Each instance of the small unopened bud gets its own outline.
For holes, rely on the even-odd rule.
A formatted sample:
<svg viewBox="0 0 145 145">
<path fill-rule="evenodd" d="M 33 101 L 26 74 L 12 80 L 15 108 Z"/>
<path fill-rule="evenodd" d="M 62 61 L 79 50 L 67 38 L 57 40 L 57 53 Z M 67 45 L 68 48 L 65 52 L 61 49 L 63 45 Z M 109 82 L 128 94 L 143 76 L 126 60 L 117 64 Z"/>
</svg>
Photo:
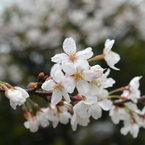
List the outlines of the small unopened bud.
<svg viewBox="0 0 145 145">
<path fill-rule="evenodd" d="M 30 82 L 27 87 L 30 88 L 36 88 L 38 83 L 34 82 Z"/>
<path fill-rule="evenodd" d="M 45 76 L 43 72 L 41 72 L 40 74 L 39 72 L 38 78 L 38 82 L 41 82 L 43 80 L 44 76 Z"/>
</svg>

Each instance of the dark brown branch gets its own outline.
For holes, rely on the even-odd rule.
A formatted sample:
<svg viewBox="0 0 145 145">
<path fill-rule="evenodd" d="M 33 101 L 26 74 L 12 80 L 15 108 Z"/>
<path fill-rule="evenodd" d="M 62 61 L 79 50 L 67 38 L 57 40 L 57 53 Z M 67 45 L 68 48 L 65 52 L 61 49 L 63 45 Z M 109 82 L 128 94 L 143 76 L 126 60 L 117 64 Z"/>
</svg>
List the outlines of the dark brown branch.
<svg viewBox="0 0 145 145">
<path fill-rule="evenodd" d="M 126 99 L 124 100 L 118 101 L 114 101 L 113 104 L 117 106 L 123 106 L 123 104 L 131 101 L 130 99 Z M 139 101 L 137 102 L 140 102 L 144 104 L 145 104 L 145 96 L 143 96 L 137 100 Z"/>
</svg>

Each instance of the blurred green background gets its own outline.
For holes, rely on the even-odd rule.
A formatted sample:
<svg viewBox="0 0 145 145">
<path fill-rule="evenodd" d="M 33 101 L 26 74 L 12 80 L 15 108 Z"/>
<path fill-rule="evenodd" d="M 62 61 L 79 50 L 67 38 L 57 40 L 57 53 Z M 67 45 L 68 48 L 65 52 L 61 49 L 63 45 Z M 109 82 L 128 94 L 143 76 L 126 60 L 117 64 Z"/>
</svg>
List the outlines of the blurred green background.
<svg viewBox="0 0 145 145">
<path fill-rule="evenodd" d="M 35 82 L 39 73 L 43 72 L 48 75 L 53 64 L 50 59 L 54 54 L 62 52 L 62 44 L 64 39 L 68 37 L 73 37 L 77 44 L 77 49 L 80 50 L 89 47 L 93 48 L 94 55 L 101 54 L 104 47 L 104 43 L 106 39 L 115 39 L 115 44 L 112 50 L 120 54 L 121 58 L 120 62 L 115 66 L 121 69 L 119 71 L 111 70 L 110 76 L 116 80 L 116 83 L 113 88 L 116 88 L 126 86 L 133 77 L 138 76 L 144 76 L 140 81 L 141 85 L 140 88 L 142 95 L 145 94 L 144 83 L 145 85 L 145 8 L 145 0 L 140 0 L 136 1 L 132 0 L 63 0 L 25 0 L 25 2 L 22 0 L 0 0 L 0 80 L 5 81 L 15 86 L 16 85 L 26 88 L 29 82 Z M 124 136 L 120 134 L 121 123 L 117 126 L 113 124 L 108 116 L 108 112 L 103 112 L 103 117 L 98 120 L 91 119 L 90 124 L 86 127 L 80 127 L 79 125 L 77 132 L 72 132 L 70 124 L 64 125 L 59 124 L 57 128 L 53 129 L 51 125 L 46 128 L 40 128 L 38 132 L 32 133 L 28 130 L 24 128 L 23 123 L 25 120 L 23 116 L 21 107 L 17 107 L 17 111 L 12 109 L 9 104 L 9 100 L 0 93 L 0 145 L 69 145 L 137 145 L 135 144 L 144 145 L 145 143 L 145 137 L 144 139 L 145 130 L 141 128 L 138 138 L 133 139 L 131 135 Z M 94 62 L 99 64 L 104 68 L 109 68 L 103 60 L 98 62 Z M 37 102 L 42 101 L 36 96 L 32 96 L 32 100 Z"/>
</svg>

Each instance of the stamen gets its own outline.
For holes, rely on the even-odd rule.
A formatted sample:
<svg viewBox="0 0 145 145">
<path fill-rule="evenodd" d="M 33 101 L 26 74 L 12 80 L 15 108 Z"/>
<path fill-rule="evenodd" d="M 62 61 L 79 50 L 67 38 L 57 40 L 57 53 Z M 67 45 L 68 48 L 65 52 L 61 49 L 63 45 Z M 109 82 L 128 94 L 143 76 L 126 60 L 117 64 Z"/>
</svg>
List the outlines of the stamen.
<svg viewBox="0 0 145 145">
<path fill-rule="evenodd" d="M 78 59 L 77 58 L 75 54 L 70 54 L 69 56 L 70 60 L 74 61 L 74 60 Z"/>
<path fill-rule="evenodd" d="M 73 76 L 75 76 L 75 80 L 79 81 L 77 80 L 83 80 L 83 74 L 79 72 L 78 72 Z"/>
<path fill-rule="evenodd" d="M 63 87 L 59 84 L 57 84 L 52 88 L 55 90 L 56 90 L 60 91 L 62 88 Z"/>
<path fill-rule="evenodd" d="M 101 81 L 99 80 L 93 80 L 93 81 L 89 83 L 96 85 L 97 87 L 101 87 Z"/>
</svg>

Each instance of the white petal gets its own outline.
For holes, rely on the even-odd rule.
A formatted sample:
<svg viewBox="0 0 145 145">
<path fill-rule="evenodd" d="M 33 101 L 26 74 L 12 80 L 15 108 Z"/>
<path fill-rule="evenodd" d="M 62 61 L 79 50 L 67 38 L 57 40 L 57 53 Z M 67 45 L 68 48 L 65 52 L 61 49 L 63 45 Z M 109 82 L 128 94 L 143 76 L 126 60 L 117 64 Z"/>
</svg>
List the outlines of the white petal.
<svg viewBox="0 0 145 145">
<path fill-rule="evenodd" d="M 130 131 L 130 132 L 133 136 L 135 139 L 138 135 L 139 131 L 139 125 L 135 124 L 134 123 Z"/>
<path fill-rule="evenodd" d="M 84 79 L 88 81 L 92 81 L 92 80 L 96 79 L 95 74 L 96 73 L 90 70 L 87 69 L 83 71 L 84 76 L 83 77 Z"/>
<path fill-rule="evenodd" d="M 9 90 L 5 92 L 6 97 L 13 101 L 14 102 L 19 102 L 20 98 L 24 98 L 22 97 L 22 93 L 21 92 L 17 90 L 13 90 L 9 89 Z"/>
<path fill-rule="evenodd" d="M 71 115 L 67 112 L 65 112 L 61 114 L 60 117 L 60 122 L 63 124 L 67 124 L 69 120 L 70 117 L 71 119 Z"/>
<path fill-rule="evenodd" d="M 23 89 L 19 87 L 14 87 L 21 92 L 23 97 L 26 98 L 30 97 L 29 96 L 29 94 Z"/>
<path fill-rule="evenodd" d="M 73 132 L 74 131 L 76 131 L 77 127 L 77 123 L 76 114 L 74 114 L 71 119 L 71 124 Z"/>
<path fill-rule="evenodd" d="M 96 119 L 100 118 L 102 115 L 102 110 L 100 106 L 99 107 L 98 103 L 93 103 L 95 104 L 91 105 L 90 110 L 89 108 L 88 114 L 89 112 L 91 116 L 92 115 L 93 118 Z"/>
<path fill-rule="evenodd" d="M 77 62 L 76 60 L 75 66 L 77 71 L 80 72 L 85 71 L 83 70 L 89 69 L 89 65 L 88 61 L 84 60 L 78 60 Z"/>
<path fill-rule="evenodd" d="M 15 111 L 17 103 L 14 102 L 10 100 L 10 105 Z"/>
<path fill-rule="evenodd" d="M 62 94 L 65 99 L 69 104 L 71 100 L 70 101 L 70 97 L 64 88 L 63 90 L 62 88 Z"/>
<path fill-rule="evenodd" d="M 87 126 L 90 120 L 89 119 L 89 115 L 88 117 L 79 119 L 78 122 L 78 124 L 83 126 Z"/>
<path fill-rule="evenodd" d="M 138 101 L 136 97 L 137 96 L 132 95 L 131 94 L 128 98 L 132 100 L 132 102 L 137 103 Z"/>
<path fill-rule="evenodd" d="M 63 75 L 62 70 L 62 68 L 60 64 L 54 64 L 51 69 L 50 73 L 51 77 L 55 77 L 56 75 L 60 73 L 60 75 L 64 76 Z M 62 74 L 61 74 L 61 73 L 62 73 Z"/>
<path fill-rule="evenodd" d="M 64 76 L 63 71 L 62 73 L 62 68 L 60 64 L 55 64 L 51 69 L 51 73 L 50 74 L 54 81 L 59 83 Z"/>
<path fill-rule="evenodd" d="M 108 77 L 108 74 L 109 76 L 111 69 L 110 71 L 109 67 L 105 73 L 105 76 Z"/>
<path fill-rule="evenodd" d="M 123 135 L 127 135 L 127 133 L 128 133 L 130 129 L 130 125 L 122 127 L 120 131 Z"/>
<path fill-rule="evenodd" d="M 118 54 L 114 52 L 110 52 L 106 54 L 105 57 L 104 57 L 107 63 L 112 69 L 119 70 L 119 69 L 114 66 L 120 59 L 120 58 L 119 54 Z"/>
<path fill-rule="evenodd" d="M 50 79 L 50 80 L 44 82 L 41 87 L 43 90 L 49 91 L 53 90 L 53 86 L 55 85 L 54 81 Z"/>
<path fill-rule="evenodd" d="M 105 90 L 102 90 L 101 94 L 96 95 L 101 99 L 105 98 L 103 99 L 106 99 L 108 96 L 108 91 L 104 89 Z"/>
<path fill-rule="evenodd" d="M 63 63 L 62 66 L 63 70 L 66 74 L 71 75 L 75 74 L 76 70 L 74 64 L 73 63 L 65 62 L 67 63 Z"/>
<path fill-rule="evenodd" d="M 55 56 L 51 57 L 51 61 L 57 63 L 62 63 L 64 61 L 70 60 L 69 59 L 68 55 L 64 54 L 66 53 L 62 53 L 60 54 L 56 54 Z"/>
<path fill-rule="evenodd" d="M 62 81 L 62 85 L 66 90 L 68 93 L 72 93 L 74 91 L 75 87 L 75 82 L 74 78 L 69 76 L 65 76 L 63 80 Z"/>
<path fill-rule="evenodd" d="M 134 91 L 134 88 L 135 90 L 138 89 L 140 84 L 139 85 L 139 80 L 143 77 L 141 76 L 137 77 L 135 77 L 131 80 L 129 84 L 130 86 L 131 91 Z"/>
<path fill-rule="evenodd" d="M 43 112 L 38 112 L 36 117 L 37 117 L 38 120 L 41 126 L 44 127 L 48 126 L 49 124 L 48 119 L 44 116 L 47 115 Z"/>
<path fill-rule="evenodd" d="M 138 110 L 137 104 L 135 104 L 131 102 L 128 102 L 123 104 L 128 107 L 130 109 L 135 111 Z"/>
<path fill-rule="evenodd" d="M 28 121 L 24 122 L 24 124 L 25 128 L 29 129 L 30 127 L 29 121 Z"/>
<path fill-rule="evenodd" d="M 90 87 L 88 82 L 84 80 L 81 80 L 76 82 L 76 87 L 79 93 L 79 94 L 86 95 L 89 91 L 89 89 Z"/>
<path fill-rule="evenodd" d="M 70 54 L 74 54 L 76 51 L 76 44 L 73 38 L 69 37 L 71 38 L 66 38 L 63 43 L 63 50 L 66 52 L 64 53 Z"/>
<path fill-rule="evenodd" d="M 86 60 L 92 57 L 93 55 L 92 49 L 93 48 L 89 47 L 84 50 L 77 52 L 77 54 L 76 54 L 79 60 L 80 59 L 85 59 Z"/>
<path fill-rule="evenodd" d="M 28 130 L 29 128 L 31 132 L 35 132 L 39 130 L 38 129 L 39 124 L 37 120 L 30 120 L 25 122 L 24 121 L 24 125 Z"/>
<path fill-rule="evenodd" d="M 107 111 L 111 109 L 112 105 L 112 102 L 111 101 L 107 99 L 104 99 L 98 102 L 100 106 L 101 106 L 103 110 Z"/>
<path fill-rule="evenodd" d="M 53 128 L 56 128 L 59 122 L 58 118 L 57 120 L 55 120 L 52 122 Z"/>
<path fill-rule="evenodd" d="M 102 115 L 102 111 L 100 107 L 99 110 L 96 110 L 92 112 L 92 117 L 95 119 L 97 119 L 101 117 Z"/>
<path fill-rule="evenodd" d="M 103 86 L 98 86 L 100 87 L 96 86 L 98 85 L 90 84 L 90 89 L 89 93 L 92 95 L 96 95 L 101 94 L 103 90 Z"/>
<path fill-rule="evenodd" d="M 46 127 L 50 124 L 49 123 L 45 118 L 42 122 L 41 120 L 41 125 L 42 127 Z"/>
<path fill-rule="evenodd" d="M 112 87 L 115 82 L 115 80 L 111 78 L 107 78 L 103 85 L 104 88 Z"/>
<path fill-rule="evenodd" d="M 111 49 L 115 41 L 113 40 L 107 39 L 105 42 L 104 54 L 108 53 Z"/>
<path fill-rule="evenodd" d="M 54 90 L 52 94 L 52 96 L 51 101 L 52 105 L 56 105 L 57 104 L 61 101 L 62 97 L 62 92 L 58 91 L 56 91 Z"/>
<path fill-rule="evenodd" d="M 80 101 L 79 103 L 75 105 L 73 109 L 76 114 L 81 118 L 86 118 L 87 117 L 87 113 L 86 106 L 83 101 Z"/>
<path fill-rule="evenodd" d="M 97 107 L 98 106 L 97 97 L 96 96 L 92 96 L 89 94 L 86 95 L 86 100 L 83 102 L 88 106 L 89 106 L 95 103 L 95 107 Z M 100 107 L 101 106 L 99 106 L 99 107 Z"/>
<path fill-rule="evenodd" d="M 39 130 L 38 129 L 39 125 L 37 120 L 33 120 L 35 121 L 31 121 L 30 124 L 30 130 L 31 132 L 35 132 Z"/>
<path fill-rule="evenodd" d="M 111 115 L 111 118 L 114 124 L 118 124 L 120 120 L 119 115 L 121 114 L 117 113 L 119 114 L 116 113 L 115 115 Z"/>
</svg>

